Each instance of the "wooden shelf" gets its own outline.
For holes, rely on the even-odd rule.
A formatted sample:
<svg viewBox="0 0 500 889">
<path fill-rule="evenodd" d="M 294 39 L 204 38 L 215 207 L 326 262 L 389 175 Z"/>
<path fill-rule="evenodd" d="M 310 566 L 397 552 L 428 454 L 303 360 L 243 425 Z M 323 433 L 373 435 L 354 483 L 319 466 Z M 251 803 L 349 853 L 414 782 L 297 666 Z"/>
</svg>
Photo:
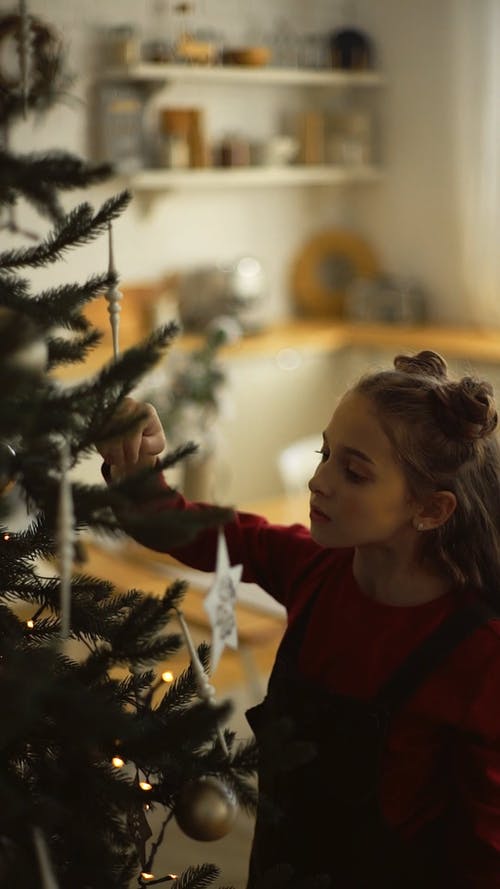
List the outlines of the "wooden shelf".
<svg viewBox="0 0 500 889">
<path fill-rule="evenodd" d="M 155 63 L 140 63 L 132 66 L 111 68 L 104 71 L 101 75 L 101 79 L 110 80 L 125 80 L 148 83 L 190 82 L 217 83 L 227 84 L 313 86 L 345 89 L 350 88 L 378 87 L 386 82 L 381 72 L 369 71 L 319 70 L 314 69 L 267 67 L 221 66 Z"/>
<path fill-rule="evenodd" d="M 360 183 L 366 184 L 380 181 L 383 173 L 374 166 L 362 165 L 343 167 L 330 165 L 304 166 L 242 167 L 179 170 L 163 169 L 147 169 L 125 176 L 128 186 L 133 190 L 139 192 L 151 191 L 156 192 L 163 190 L 178 188 L 186 189 L 215 188 L 228 188 L 244 186 L 272 186 L 335 185 L 339 186 Z"/>
<path fill-rule="evenodd" d="M 296 186 L 368 184 L 379 181 L 383 175 L 376 166 L 368 165 L 343 166 L 327 165 L 304 166 L 290 165 L 289 166 L 220 168 L 176 170 L 172 169 L 147 169 L 118 172 L 129 188 L 142 197 L 148 206 L 152 197 L 161 192 L 173 189 L 228 188 L 241 187 Z M 379 87 L 385 83 L 385 78 L 378 71 L 363 71 L 325 70 L 296 68 L 193 65 L 186 64 L 140 63 L 133 65 L 105 69 L 100 75 L 101 80 L 111 82 L 130 82 L 139 83 L 153 90 L 176 83 L 231 85 L 317 87 L 341 90 Z"/>
<path fill-rule="evenodd" d="M 302 352 L 334 352 L 340 349 L 354 347 L 367 347 L 394 351 L 432 349 L 441 353 L 447 359 L 460 359 L 470 361 L 500 363 L 500 330 L 467 327 L 457 328 L 433 325 L 409 326 L 352 323 L 330 319 L 316 320 L 293 319 L 272 326 L 262 332 L 244 337 L 234 344 L 222 348 L 221 355 L 226 360 L 253 360 L 275 355 L 282 349 L 295 349 Z M 84 365 L 76 365 L 60 368 L 55 375 L 65 384 L 80 381 L 95 373 L 111 358 L 112 350 L 108 340 L 104 345 L 92 352 Z M 198 347 L 202 341 L 201 335 L 187 334 L 179 337 L 171 346 L 171 350 L 189 351 Z M 121 338 L 123 351 L 137 342 L 148 331 L 124 330 Z"/>
<path fill-rule="evenodd" d="M 381 349 L 417 351 L 423 349 L 430 349 L 440 352 L 447 359 L 500 362 L 500 329 L 495 330 L 469 327 L 452 327 L 436 325 L 420 325 L 410 326 L 383 324 L 368 324 L 329 320 L 305 320 L 295 319 L 273 327 L 261 333 L 244 338 L 222 350 L 222 354 L 232 358 L 248 358 L 273 354 L 284 348 L 293 348 L 309 351 L 335 351 L 342 348 L 365 347 Z M 195 337 L 181 337 L 180 345 L 184 348 L 194 348 L 197 341 Z"/>
</svg>

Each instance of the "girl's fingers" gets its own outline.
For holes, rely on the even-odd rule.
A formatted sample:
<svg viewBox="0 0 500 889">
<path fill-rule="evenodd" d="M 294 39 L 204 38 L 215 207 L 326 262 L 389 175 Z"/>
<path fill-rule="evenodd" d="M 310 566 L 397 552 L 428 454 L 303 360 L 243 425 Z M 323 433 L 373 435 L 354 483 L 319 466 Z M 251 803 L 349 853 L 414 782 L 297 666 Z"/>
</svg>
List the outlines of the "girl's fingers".
<svg viewBox="0 0 500 889">
<path fill-rule="evenodd" d="M 115 420 L 133 419 L 136 415 L 139 419 L 137 425 L 123 436 L 105 440 L 97 443 L 97 447 L 106 462 L 123 470 L 136 467 L 143 457 L 149 458 L 159 456 L 166 446 L 166 441 L 162 425 L 156 410 L 150 403 L 140 403 L 129 397 L 123 399 L 115 415 Z"/>
<path fill-rule="evenodd" d="M 142 444 L 141 451 L 146 454 L 157 456 L 163 451 L 166 445 L 166 441 L 162 432 L 154 435 L 145 435 L 142 440 Z"/>
</svg>

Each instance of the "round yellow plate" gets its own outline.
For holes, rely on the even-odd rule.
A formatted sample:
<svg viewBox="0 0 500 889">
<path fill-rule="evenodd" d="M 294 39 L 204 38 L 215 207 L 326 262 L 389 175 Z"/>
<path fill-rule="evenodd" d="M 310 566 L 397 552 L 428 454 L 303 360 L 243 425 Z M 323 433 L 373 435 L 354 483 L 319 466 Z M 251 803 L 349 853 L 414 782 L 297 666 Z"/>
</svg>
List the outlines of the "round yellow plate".
<svg viewBox="0 0 500 889">
<path fill-rule="evenodd" d="M 379 262 L 370 246 L 354 233 L 346 230 L 334 228 L 319 233 L 310 239 L 296 256 L 292 265 L 291 276 L 292 295 L 301 314 L 314 317 L 343 317 L 346 293 L 351 283 L 358 277 L 375 278 L 380 272 Z"/>
</svg>

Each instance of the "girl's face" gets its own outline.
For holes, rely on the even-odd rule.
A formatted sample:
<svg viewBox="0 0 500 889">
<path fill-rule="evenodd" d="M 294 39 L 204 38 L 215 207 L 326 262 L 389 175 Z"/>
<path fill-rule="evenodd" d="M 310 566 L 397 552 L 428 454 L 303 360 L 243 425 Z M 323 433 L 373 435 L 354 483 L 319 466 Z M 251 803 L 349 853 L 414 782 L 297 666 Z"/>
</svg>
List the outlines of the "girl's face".
<svg viewBox="0 0 500 889">
<path fill-rule="evenodd" d="M 410 534 L 414 535 L 413 520 L 417 511 L 417 504 L 410 494 L 404 475 L 393 453 L 390 441 L 380 425 L 371 401 L 360 393 L 350 392 L 341 400 L 325 432 L 320 462 L 309 484 L 311 495 L 311 535 L 316 542 L 325 547 L 357 547 L 369 545 L 395 546 Z"/>
</svg>

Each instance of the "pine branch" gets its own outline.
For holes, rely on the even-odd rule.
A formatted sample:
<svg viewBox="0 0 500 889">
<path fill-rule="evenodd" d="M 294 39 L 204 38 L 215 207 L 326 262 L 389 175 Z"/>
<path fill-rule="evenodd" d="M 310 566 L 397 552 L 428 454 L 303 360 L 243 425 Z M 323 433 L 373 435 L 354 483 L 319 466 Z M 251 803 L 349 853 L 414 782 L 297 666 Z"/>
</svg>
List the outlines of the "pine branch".
<svg viewBox="0 0 500 889">
<path fill-rule="evenodd" d="M 231 770 L 224 772 L 224 780 L 234 793 L 241 808 L 249 815 L 255 815 L 258 799 L 258 792 L 251 775 L 255 772 L 256 766 L 255 761 L 253 767 L 254 768 L 250 769 L 245 777 Z"/>
<path fill-rule="evenodd" d="M 149 671 L 140 675 L 134 674 L 127 677 L 115 685 L 114 692 L 120 703 L 135 706 L 137 702 L 137 695 L 149 690 L 155 677 L 154 671 Z"/>
<path fill-rule="evenodd" d="M 154 798 L 163 804 L 170 806 L 174 797 L 187 780 L 207 774 L 202 754 L 209 742 L 216 737 L 218 726 L 227 720 L 232 709 L 229 703 L 213 705 L 200 701 L 196 701 L 182 711 L 171 714 L 165 713 L 160 719 L 158 713 L 145 706 L 140 707 L 135 719 L 135 732 L 129 731 L 127 737 L 123 737 L 120 749 L 124 758 L 134 761 L 144 771 L 154 777 L 157 792 Z"/>
<path fill-rule="evenodd" d="M 100 645 L 90 653 L 86 660 L 81 663 L 79 667 L 81 674 L 81 683 L 90 688 L 100 684 L 106 678 L 107 672 L 113 665 L 113 655 L 109 645 L 104 646 Z"/>
<path fill-rule="evenodd" d="M 0 273 L 0 305 L 19 311 L 23 313 L 26 307 L 30 305 L 31 300 L 28 281 L 12 274 Z"/>
<path fill-rule="evenodd" d="M 14 445 L 17 453 L 16 464 L 16 470 L 21 473 L 21 454 L 24 448 L 32 439 L 45 402 L 49 385 L 46 380 L 41 379 L 39 374 L 27 368 L 23 369 L 17 366 L 9 366 L 4 363 L 2 370 L 2 379 L 4 386 L 0 416 L 0 434 L 2 439 Z M 4 346 L 4 355 L 9 353 L 7 342 Z"/>
<path fill-rule="evenodd" d="M 164 712 L 180 710 L 184 709 L 196 696 L 196 687 L 192 670 L 186 669 L 179 674 L 169 686 L 155 708 L 160 716 Z"/>
<path fill-rule="evenodd" d="M 174 713 L 178 710 L 184 709 L 197 695 L 197 682 L 192 665 L 191 663 L 187 668 L 178 675 L 176 679 L 172 682 L 168 689 L 156 707 L 158 714 L 162 717 L 164 713 Z M 210 649 L 207 643 L 202 643 L 197 649 L 198 659 L 207 673 L 210 657 Z"/>
<path fill-rule="evenodd" d="M 25 624 L 20 621 L 9 607 L 0 603 L 0 651 L 6 652 L 12 646 L 18 645 L 22 646 L 25 633 Z"/>
<path fill-rule="evenodd" d="M 33 627 L 29 631 L 26 638 L 26 647 L 31 647 L 33 644 L 38 645 L 54 640 L 60 635 L 60 620 L 55 617 L 45 617 L 37 619 Z"/>
<path fill-rule="evenodd" d="M 172 549 L 188 542 L 196 537 L 202 530 L 222 525 L 231 520 L 233 516 L 232 510 L 224 507 L 208 507 L 202 510 L 181 512 L 168 508 L 169 502 L 176 493 L 170 489 L 153 487 L 149 493 L 143 488 L 143 498 L 146 505 L 149 499 L 155 503 L 155 511 L 140 511 L 131 506 L 133 499 L 128 499 L 135 479 L 130 478 L 125 481 L 107 485 L 85 485 L 75 482 L 72 486 L 74 504 L 75 526 L 80 529 L 90 526 L 101 532 L 117 536 L 125 532 L 140 539 L 142 535 L 149 538 L 151 547 L 162 551 L 166 540 Z M 35 504 L 45 504 L 45 516 L 49 528 L 57 528 L 58 475 L 46 476 L 40 475 L 39 467 L 42 463 L 41 457 L 32 455 L 20 457 L 24 484 L 29 495 Z M 54 450 L 52 459 L 54 464 L 58 459 L 58 451 L 49 441 L 46 445 L 49 455 L 51 446 Z M 154 478 L 157 470 L 148 470 L 149 477 Z M 72 417 L 70 422 L 78 422 L 80 417 Z M 128 492 L 126 498 L 122 492 L 123 488 Z M 49 420 L 45 414 L 44 423 Z M 165 508 L 160 508 L 163 500 Z"/>
<path fill-rule="evenodd" d="M 172 611 L 170 603 L 166 597 L 160 598 L 150 595 L 143 595 L 136 605 L 124 618 L 120 624 L 116 625 L 112 639 L 113 649 L 119 652 L 130 652 L 136 658 L 141 649 L 146 651 L 148 646 L 160 644 L 161 640 L 155 640 L 154 636 L 162 629 L 169 619 Z"/>
<path fill-rule="evenodd" d="M 161 327 L 146 338 L 144 342 L 122 354 L 118 359 L 105 367 L 92 380 L 63 389 L 48 385 L 45 403 L 38 419 L 37 429 L 40 440 L 51 430 L 55 430 L 73 441 L 73 456 L 94 445 L 95 441 L 110 435 L 111 419 L 121 401 L 134 387 L 140 377 L 154 366 L 177 333 L 177 325 L 172 323 Z M 76 403 L 79 411 L 73 410 Z"/>
<path fill-rule="evenodd" d="M 255 740 L 251 739 L 241 743 L 231 757 L 231 766 L 232 770 L 244 774 L 248 774 L 255 771 L 257 764 L 257 748 Z"/>
<path fill-rule="evenodd" d="M 66 284 L 43 291 L 38 294 L 30 300 L 31 316 L 40 324 L 48 318 L 52 327 L 56 325 L 84 332 L 89 329 L 90 323 L 79 310 L 89 302 L 102 294 L 110 287 L 117 283 L 117 274 L 102 273 L 90 276 L 84 284 Z"/>
<path fill-rule="evenodd" d="M 167 588 L 164 594 L 165 608 L 172 611 L 180 606 L 183 598 L 187 590 L 187 585 L 186 581 L 178 580 L 174 580 Z"/>
<path fill-rule="evenodd" d="M 205 889 L 211 885 L 215 879 L 219 876 L 220 872 L 219 868 L 211 864 L 204 864 L 188 867 L 172 884 L 172 889 Z"/>
<path fill-rule="evenodd" d="M 58 576 L 52 577 L 42 577 L 38 574 L 33 573 L 31 578 L 21 577 L 17 583 L 12 583 L 9 589 L 12 595 L 19 595 L 22 591 L 34 602 L 56 609 L 60 590 L 60 581 Z M 76 607 L 93 607 L 97 609 L 100 605 L 100 600 L 108 596 L 112 587 L 110 581 L 82 576 L 78 576 L 72 579 L 72 592 Z"/>
<path fill-rule="evenodd" d="M 32 559 L 52 556 L 55 550 L 55 537 L 48 527 L 44 516 L 40 514 L 33 519 L 28 527 L 13 534 L 9 534 L 8 540 L 3 540 L 0 535 L 0 559 L 2 563 L 2 571 L 6 567 L 3 563 L 7 562 L 15 566 L 22 564 L 24 559 L 28 556 Z"/>
<path fill-rule="evenodd" d="M 42 216 L 46 216 L 59 224 L 64 218 L 64 210 L 57 197 L 57 191 L 86 187 L 102 181 L 111 175 L 112 170 L 110 164 L 87 164 L 83 160 L 64 151 L 53 151 L 45 153 L 13 154 L 8 151 L 0 150 L 0 204 L 5 203 L 12 204 L 21 196 L 30 202 Z"/>
<path fill-rule="evenodd" d="M 58 365 L 67 364 L 73 364 L 79 361 L 84 361 L 89 352 L 97 346 L 102 339 L 102 334 L 96 330 L 92 330 L 79 337 L 71 340 L 65 339 L 61 337 L 52 337 L 47 340 L 48 350 L 48 361 L 47 370 L 49 371 Z"/>
<path fill-rule="evenodd" d="M 103 181 L 111 175 L 112 169 L 110 163 L 98 164 L 88 163 L 81 158 L 63 150 L 53 150 L 42 153 L 38 152 L 33 152 L 22 154 L 0 150 L 0 189 L 5 182 L 15 187 L 20 183 L 36 180 L 51 184 L 55 188 L 62 190 L 84 188 Z"/>
<path fill-rule="evenodd" d="M 9 273 L 0 273 L 0 305 L 29 317 L 42 332 L 55 326 L 85 332 L 90 329 L 90 323 L 80 310 L 86 303 L 100 295 L 117 282 L 117 274 L 107 274 L 94 275 L 82 284 L 67 284 L 44 291 L 35 296 L 31 295 L 28 281 Z"/>
<path fill-rule="evenodd" d="M 116 397 L 120 400 L 132 390 L 138 381 L 159 362 L 165 351 L 172 343 L 179 331 L 178 325 L 173 321 L 158 328 L 150 334 L 140 343 L 128 349 L 107 365 L 100 371 L 93 383 L 94 387 L 99 388 L 103 391 L 109 390 L 116 393 Z"/>
<path fill-rule="evenodd" d="M 106 201 L 94 216 L 91 206 L 85 202 L 65 216 L 63 222 L 55 227 L 44 240 L 35 246 L 24 249 L 6 251 L 0 254 L 0 269 L 12 269 L 29 266 L 36 268 L 59 260 L 70 247 L 82 246 L 92 241 L 103 233 L 111 221 L 121 214 L 131 199 L 130 192 L 124 191 Z"/>
<path fill-rule="evenodd" d="M 182 648 L 182 642 L 179 637 L 172 634 L 152 641 L 140 640 L 134 648 L 132 645 L 127 649 L 123 649 L 122 654 L 123 660 L 132 665 L 133 668 L 140 666 L 161 662 L 166 660 Z"/>
</svg>

